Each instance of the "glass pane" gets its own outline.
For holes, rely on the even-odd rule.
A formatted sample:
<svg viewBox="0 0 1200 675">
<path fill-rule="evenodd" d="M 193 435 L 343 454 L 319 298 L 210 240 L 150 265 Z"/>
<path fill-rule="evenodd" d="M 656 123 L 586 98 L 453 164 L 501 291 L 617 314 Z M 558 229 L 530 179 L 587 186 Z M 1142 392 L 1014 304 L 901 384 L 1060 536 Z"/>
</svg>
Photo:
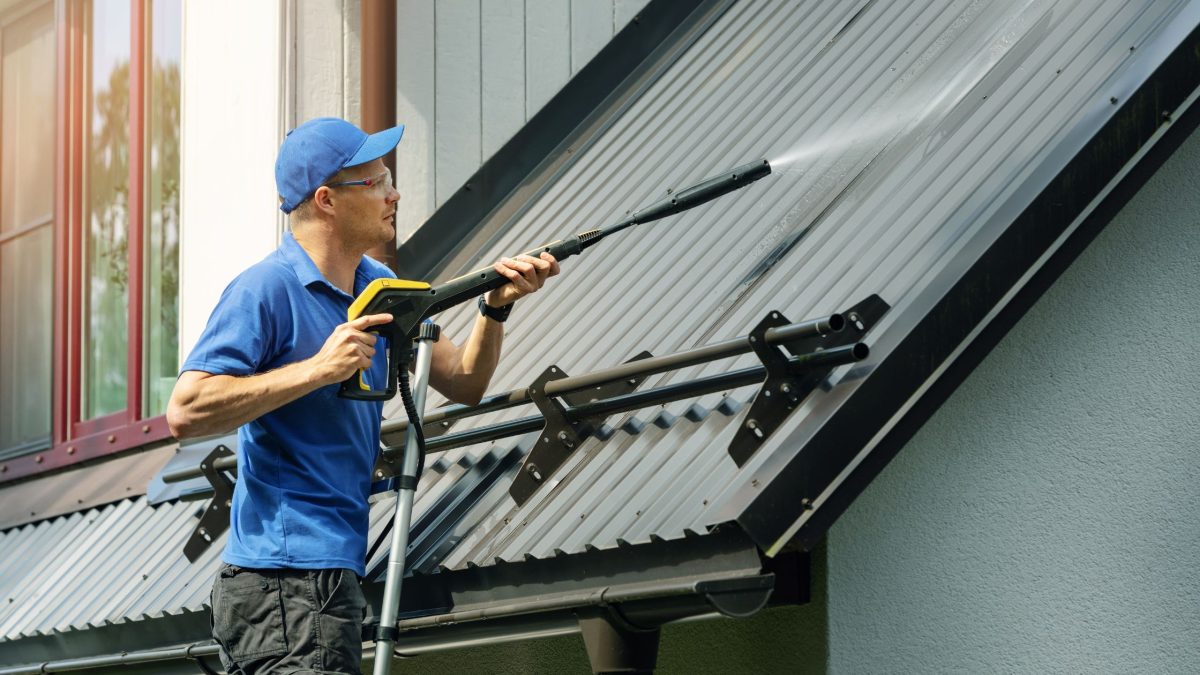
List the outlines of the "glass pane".
<svg viewBox="0 0 1200 675">
<path fill-rule="evenodd" d="M 126 405 L 128 328 L 128 167 L 130 28 L 131 18 L 128 0 L 98 0 L 87 5 L 91 12 L 87 102 L 89 139 L 86 164 L 88 189 L 85 218 L 86 252 L 84 326 L 84 346 L 85 354 L 83 415 L 85 419 L 123 410 Z"/>
<path fill-rule="evenodd" d="M 151 6 L 150 55 L 147 110 L 148 136 L 146 268 L 147 272 L 146 349 L 147 396 L 145 415 L 152 416 L 163 413 L 175 381 L 178 365 L 178 283 L 179 203 L 180 55 L 181 13 L 180 0 L 154 0 Z"/>
<path fill-rule="evenodd" d="M 34 227 L 0 244 L 0 452 L 8 454 L 30 446 L 47 446 L 51 432 L 53 235 L 55 70 L 56 52 L 53 4 L 46 4 L 3 28 L 0 58 L 0 233 Z"/>
<path fill-rule="evenodd" d="M 3 90 L 0 114 L 0 233 L 48 220 L 52 217 L 54 192 L 55 110 L 55 36 L 53 6 L 48 3 L 3 29 L 0 81 Z"/>
<path fill-rule="evenodd" d="M 0 244 L 0 451 L 49 438 L 51 429 L 52 270 L 52 225 L 45 225 Z"/>
</svg>

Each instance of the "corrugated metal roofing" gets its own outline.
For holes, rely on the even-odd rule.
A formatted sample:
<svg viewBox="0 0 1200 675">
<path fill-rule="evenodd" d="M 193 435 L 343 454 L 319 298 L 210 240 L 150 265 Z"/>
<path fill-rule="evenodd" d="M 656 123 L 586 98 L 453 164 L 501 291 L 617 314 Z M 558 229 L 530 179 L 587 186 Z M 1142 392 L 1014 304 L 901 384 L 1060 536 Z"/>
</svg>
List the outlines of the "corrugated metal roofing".
<svg viewBox="0 0 1200 675">
<path fill-rule="evenodd" d="M 415 511 L 413 567 L 421 571 L 482 565 L 700 533 L 736 512 L 754 481 L 769 480 L 773 461 L 796 451 L 978 255 L 1113 112 L 1112 102 L 1130 94 L 1177 43 L 1180 24 L 1189 31 L 1200 22 L 1200 3 L 1187 0 L 841 2 L 738 2 L 641 97 L 548 182 L 541 193 L 478 252 L 480 263 L 616 219 L 626 211 L 662 198 L 667 187 L 680 187 L 760 156 L 775 160 L 776 175 L 696 211 L 619 235 L 564 265 L 564 275 L 515 310 L 494 391 L 527 385 L 552 362 L 575 374 L 614 364 L 645 348 L 663 354 L 743 334 L 771 309 L 794 320 L 825 315 L 877 292 L 894 307 L 870 336 L 871 359 L 834 372 L 837 385 L 810 398 L 740 471 L 725 453 L 729 438 L 753 387 L 608 419 L 615 432 L 587 441 L 525 506 L 517 509 L 506 490 L 530 439 L 500 441 L 446 452 L 423 478 Z M 4 639 L 199 608 L 205 599 L 219 544 L 197 565 L 185 564 L 180 550 L 194 523 L 194 503 L 148 507 L 140 499 L 0 533 L 0 598 L 0 633 Z M 749 356 L 653 377 L 642 389 L 752 364 Z M 464 336 L 475 311 L 467 305 L 438 318 L 450 335 Z M 456 431 L 530 413 L 518 408 L 458 424 Z M 122 575 L 129 584 L 99 588 L 90 580 Z M 386 502 L 373 510 L 373 537 L 389 512 Z"/>
<path fill-rule="evenodd" d="M 5 531 L 0 537 L 0 549 L 6 552 L 0 564 L 0 636 L 8 640 L 199 609 L 207 601 L 208 585 L 219 551 L 211 550 L 192 568 L 182 557 L 182 546 L 191 531 L 199 504 L 178 502 L 149 508 L 142 497 Z M 208 575 L 197 574 L 201 570 L 210 571 Z"/>
<path fill-rule="evenodd" d="M 192 532 L 206 503 L 177 501 L 151 505 L 145 495 L 96 508 L 1 531 L 0 539 L 0 642 L 28 637 L 204 610 L 223 546 L 223 537 L 192 565 L 183 557 L 183 545 Z M 513 463 L 498 453 L 481 453 L 479 457 L 450 462 L 440 459 L 430 462 L 420 484 L 421 498 L 415 503 L 414 514 L 426 535 L 413 543 L 420 546 L 418 557 L 438 550 L 436 542 L 426 543 L 435 532 L 441 541 L 452 541 L 437 527 L 436 516 L 452 513 L 466 486 L 493 482 L 492 473 Z M 388 497 L 374 504 L 371 514 L 371 538 L 377 536 L 394 510 L 394 500 Z"/>
<path fill-rule="evenodd" d="M 662 354 L 744 334 L 772 309 L 794 320 L 829 314 L 876 292 L 894 307 L 868 338 L 873 350 L 869 361 L 834 374 L 843 384 L 811 398 L 740 471 L 725 453 L 736 417 L 709 415 L 703 420 L 587 443 L 523 509 L 501 498 L 442 563 L 450 567 L 540 556 L 701 531 L 736 514 L 752 481 L 769 481 L 779 454 L 794 453 L 912 326 L 1094 133 L 1158 62 L 1173 21 L 1194 28 L 1196 2 L 1006 2 L 932 0 L 924 2 L 757 2 L 736 4 L 660 80 L 478 252 L 478 264 L 587 228 L 618 221 L 626 211 L 661 199 L 667 187 L 681 187 L 758 157 L 771 158 L 776 175 L 695 211 L 618 235 L 564 264 L 564 275 L 513 312 L 495 391 L 527 385 L 551 362 L 575 374 L 619 363 L 643 348 Z M 642 389 L 754 364 L 749 355 L 651 378 Z M 438 317 L 449 335 L 465 335 L 475 311 L 468 306 Z M 455 430 L 529 414 L 515 409 L 479 418 Z M 683 415 L 694 403 L 684 401 L 664 406 L 667 417 Z M 732 393 L 734 409 L 754 394 L 749 388 Z M 721 401 L 715 394 L 700 401 L 701 412 Z"/>
</svg>

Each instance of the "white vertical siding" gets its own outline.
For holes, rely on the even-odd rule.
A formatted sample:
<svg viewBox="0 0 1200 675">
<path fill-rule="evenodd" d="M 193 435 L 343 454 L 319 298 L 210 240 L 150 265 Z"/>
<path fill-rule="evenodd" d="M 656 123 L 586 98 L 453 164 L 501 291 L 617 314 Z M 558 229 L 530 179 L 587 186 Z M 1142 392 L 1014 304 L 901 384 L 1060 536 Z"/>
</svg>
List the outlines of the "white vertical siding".
<svg viewBox="0 0 1200 675">
<path fill-rule="evenodd" d="M 397 238 L 402 241 L 435 207 L 434 181 L 437 165 L 434 149 L 435 101 L 434 0 L 402 0 L 398 3 L 397 50 L 397 120 L 406 127 L 397 155 L 396 181 L 402 196 L 397 208 Z"/>
<path fill-rule="evenodd" d="M 637 15 L 637 13 L 646 5 L 646 0 L 614 0 L 613 5 L 613 16 L 614 34 L 622 28 Z"/>
<path fill-rule="evenodd" d="M 198 337 L 223 288 L 240 271 L 260 259 L 277 246 L 280 222 L 273 167 L 282 132 L 281 79 L 283 68 L 281 3 L 246 3 L 233 0 L 186 1 L 183 8 L 182 69 L 187 74 L 182 83 L 181 189 L 180 350 L 186 356 Z"/>
<path fill-rule="evenodd" d="M 526 90 L 527 110 L 532 114 L 541 108 L 570 78 L 571 41 L 570 4 L 561 0 L 526 0 Z"/>
<path fill-rule="evenodd" d="M 482 157 L 490 157 L 526 122 L 525 77 L 526 50 L 524 0 L 490 0 L 483 4 L 481 36 L 482 104 Z"/>
<path fill-rule="evenodd" d="M 289 121 L 294 125 L 315 117 L 328 116 L 342 117 L 357 123 L 361 117 L 361 79 L 360 0 L 293 0 L 295 13 L 295 69 L 293 90 L 294 119 Z"/>
<path fill-rule="evenodd" d="M 403 196 L 398 215 L 400 240 L 421 224 L 581 69 L 645 6 L 647 0 L 442 0 L 400 0 L 398 12 L 398 120 L 407 127 L 400 150 L 397 183 Z"/>
<path fill-rule="evenodd" d="M 571 74 L 573 75 L 589 61 L 607 43 L 614 33 L 613 14 L 613 0 L 570 0 L 570 24 Z"/>
<path fill-rule="evenodd" d="M 309 0 L 295 4 L 295 34 L 303 37 L 296 45 L 294 90 L 295 124 L 320 116 L 344 116 L 344 93 L 350 84 L 345 77 L 342 46 L 343 36 L 341 29 L 343 4 L 342 0 Z"/>
<path fill-rule="evenodd" d="M 480 48 L 481 16 L 479 0 L 444 0 L 435 6 L 435 105 L 436 199 L 440 203 L 461 186 L 481 163 L 481 52 Z"/>
</svg>

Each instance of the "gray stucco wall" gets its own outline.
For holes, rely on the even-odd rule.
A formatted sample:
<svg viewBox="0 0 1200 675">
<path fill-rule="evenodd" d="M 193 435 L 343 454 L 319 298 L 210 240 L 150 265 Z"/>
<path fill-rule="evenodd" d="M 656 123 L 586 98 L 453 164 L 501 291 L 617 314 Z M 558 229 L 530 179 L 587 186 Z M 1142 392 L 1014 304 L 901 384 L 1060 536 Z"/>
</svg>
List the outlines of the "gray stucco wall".
<svg viewBox="0 0 1200 675">
<path fill-rule="evenodd" d="M 1200 357 L 1200 134 L 1193 134 L 930 420 L 833 528 L 828 536 L 829 649 L 832 672 L 1200 672 Z"/>
</svg>

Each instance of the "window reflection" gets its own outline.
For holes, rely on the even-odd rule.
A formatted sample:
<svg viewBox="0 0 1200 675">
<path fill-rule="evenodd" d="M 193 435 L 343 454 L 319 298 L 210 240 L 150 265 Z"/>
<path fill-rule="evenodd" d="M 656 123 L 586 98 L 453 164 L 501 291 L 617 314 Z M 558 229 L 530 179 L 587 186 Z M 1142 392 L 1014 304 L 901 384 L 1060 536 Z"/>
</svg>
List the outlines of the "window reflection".
<svg viewBox="0 0 1200 675">
<path fill-rule="evenodd" d="M 175 381 L 178 365 L 178 302 L 179 186 L 180 60 L 181 9 L 179 0 L 155 0 L 150 7 L 151 17 L 147 119 L 148 125 L 146 273 L 147 284 L 146 329 L 147 416 L 163 413 Z"/>
<path fill-rule="evenodd" d="M 120 411 L 125 408 L 127 395 L 128 304 L 129 88 L 131 14 L 128 2 L 99 1 L 88 4 L 90 15 L 88 36 L 90 40 L 87 103 L 89 140 L 86 167 L 85 233 L 86 245 L 84 280 L 85 354 L 83 415 L 85 419 Z"/>
<path fill-rule="evenodd" d="M 55 164 L 55 28 L 53 3 L 47 3 L 4 26 L 0 34 L 0 230 L 0 456 L 8 456 L 27 450 L 42 449 L 49 444 L 51 430 L 52 330 L 54 170 Z"/>
</svg>

